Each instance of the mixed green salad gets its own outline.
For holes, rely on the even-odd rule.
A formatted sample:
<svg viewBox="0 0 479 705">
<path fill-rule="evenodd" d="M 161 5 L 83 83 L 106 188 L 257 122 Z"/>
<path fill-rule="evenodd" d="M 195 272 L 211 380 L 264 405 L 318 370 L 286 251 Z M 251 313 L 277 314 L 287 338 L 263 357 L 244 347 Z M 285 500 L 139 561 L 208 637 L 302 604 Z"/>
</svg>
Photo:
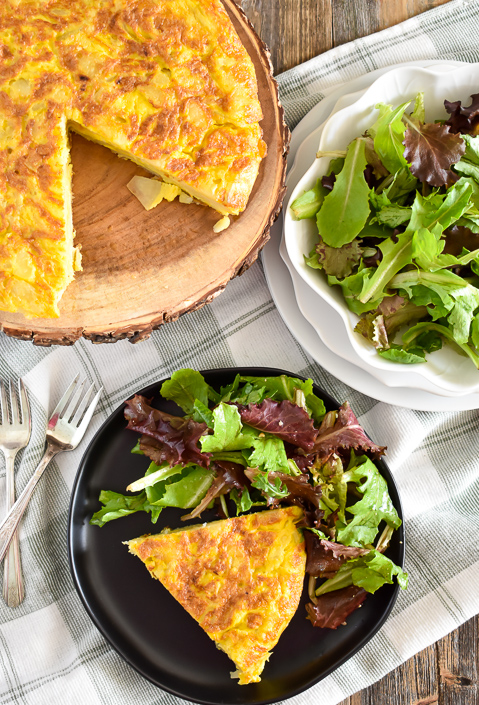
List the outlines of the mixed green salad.
<svg viewBox="0 0 479 705">
<path fill-rule="evenodd" d="M 450 119 L 432 123 L 426 122 L 423 93 L 416 96 L 412 112 L 407 112 L 410 100 L 398 106 L 378 104 L 379 114 L 375 123 L 361 136 L 356 137 L 344 152 L 318 152 L 318 156 L 332 156 L 327 174 L 318 180 L 314 187 L 296 199 L 291 207 L 296 218 L 316 218 L 319 240 L 306 259 L 308 265 L 325 273 L 330 286 L 340 286 L 348 307 L 361 318 L 354 329 L 369 341 L 383 358 L 402 363 L 422 363 L 427 355 L 447 344 L 470 358 L 479 369 L 479 94 L 473 95 L 471 105 L 466 107 L 460 101 L 444 103 Z"/>
<path fill-rule="evenodd" d="M 322 399 L 315 394 L 312 381 L 283 375 L 275 377 L 252 377 L 237 375 L 231 383 L 217 391 L 207 383 L 200 372 L 182 368 L 161 386 L 161 397 L 176 403 L 184 415 L 172 415 L 151 406 L 152 401 L 138 395 L 127 401 L 124 412 L 130 429 L 141 435 L 132 452 L 143 454 L 151 461 L 144 474 L 127 487 L 128 495 L 105 490 L 100 495 L 101 509 L 94 514 L 90 523 L 100 526 L 139 511 L 148 512 L 154 525 L 164 507 L 177 507 L 188 511 L 181 519 L 191 519 L 214 507 L 222 518 L 254 510 L 293 504 L 302 507 L 304 518 L 301 523 L 306 542 L 310 603 L 306 609 L 314 626 L 335 628 L 372 593 L 386 583 L 397 581 L 402 588 L 407 587 L 407 575 L 385 553 L 394 531 L 402 524 L 389 495 L 387 484 L 375 462 L 386 450 L 374 444 L 365 433 L 347 402 L 336 410 L 327 412 Z"/>
</svg>

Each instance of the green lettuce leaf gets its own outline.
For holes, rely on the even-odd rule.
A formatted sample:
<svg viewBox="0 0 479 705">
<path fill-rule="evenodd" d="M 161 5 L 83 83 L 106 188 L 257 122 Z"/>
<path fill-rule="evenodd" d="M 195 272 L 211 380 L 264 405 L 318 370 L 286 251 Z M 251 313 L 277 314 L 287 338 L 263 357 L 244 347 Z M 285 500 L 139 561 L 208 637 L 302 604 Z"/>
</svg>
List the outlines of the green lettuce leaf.
<svg viewBox="0 0 479 705">
<path fill-rule="evenodd" d="M 271 436 L 267 436 L 263 438 L 257 438 L 253 440 L 253 452 L 248 459 L 248 463 L 250 467 L 259 468 L 268 471 L 280 471 L 290 475 L 291 473 L 283 441 L 277 437 Z"/>
<path fill-rule="evenodd" d="M 190 508 L 196 507 L 204 497 L 214 480 L 215 473 L 211 470 L 197 466 L 186 469 L 181 479 L 166 485 L 162 497 L 154 503 L 162 507 L 171 506 L 169 507 Z"/>
<path fill-rule="evenodd" d="M 459 344 L 467 343 L 470 333 L 470 328 L 474 314 L 479 306 L 479 289 L 471 285 L 462 278 L 448 270 L 441 270 L 434 272 L 417 271 L 413 270 L 396 275 L 390 283 L 391 287 L 406 291 L 413 302 L 419 305 L 425 303 L 423 294 L 419 303 L 417 299 L 415 289 L 419 284 L 435 293 L 441 302 L 441 313 L 448 312 L 447 319 L 451 327 L 452 339 Z"/>
<path fill-rule="evenodd" d="M 353 519 L 344 527 L 340 528 L 337 533 L 337 540 L 347 546 L 365 546 L 373 542 L 378 532 L 379 525 L 383 520 L 390 526 L 396 529 L 401 525 L 401 521 L 391 501 L 386 482 L 373 462 L 364 455 L 356 460 L 359 464 L 346 472 L 343 478 L 345 482 L 355 482 L 358 492 L 363 495 L 362 499 L 353 505 L 346 508 L 347 512 L 354 515 Z"/>
<path fill-rule="evenodd" d="M 411 345 L 417 336 L 427 331 L 435 331 L 440 335 L 448 342 L 453 345 L 457 345 L 459 349 L 468 356 L 479 370 L 479 356 L 467 343 L 459 344 L 455 339 L 452 331 L 447 327 L 437 323 L 431 322 L 424 322 L 418 324 L 407 331 L 402 336 L 404 344 L 407 346 Z"/>
<path fill-rule="evenodd" d="M 90 520 L 90 524 L 99 526 L 103 526 L 108 522 L 140 511 L 144 511 L 151 514 L 151 522 L 155 524 L 162 509 L 162 508 L 151 504 L 148 499 L 145 490 L 137 495 L 127 496 L 111 491 L 102 490 L 99 497 L 99 500 L 103 506 L 99 511 L 95 512 Z"/>
<path fill-rule="evenodd" d="M 329 192 L 329 190 L 323 187 L 321 181 L 320 177 L 314 187 L 295 199 L 291 206 L 292 211 L 297 219 L 314 218 L 319 210 L 325 197 Z"/>
<path fill-rule="evenodd" d="M 363 229 L 370 213 L 369 198 L 370 189 L 364 177 L 364 170 L 367 163 L 365 155 L 365 139 L 357 138 L 349 146 L 343 169 L 337 177 L 332 190 L 325 198 L 322 206 L 318 213 L 317 218 L 318 231 L 325 243 L 333 247 L 340 247 L 352 241 Z"/>
<path fill-rule="evenodd" d="M 426 362 L 425 353 L 420 348 L 416 349 L 407 350 L 398 345 L 392 344 L 390 348 L 381 350 L 378 350 L 378 354 L 382 357 L 393 362 L 404 364 L 414 364 Z"/>
<path fill-rule="evenodd" d="M 407 162 L 403 155 L 404 151 L 403 140 L 404 140 L 405 126 L 402 120 L 404 112 L 410 101 L 409 101 L 395 108 L 390 105 L 380 103 L 375 106 L 379 111 L 379 116 L 373 126 L 369 129 L 369 133 L 373 135 L 374 139 L 374 147 L 382 162 L 391 173 L 394 173 L 407 164 Z"/>
<path fill-rule="evenodd" d="M 163 383 L 160 392 L 163 397 L 176 403 L 187 415 L 191 415 L 195 421 L 202 421 L 202 418 L 197 418 L 197 413 L 195 410 L 195 400 L 199 400 L 207 408 L 210 395 L 217 396 L 216 393 L 206 382 L 203 377 L 198 371 L 191 369 L 180 369 L 172 374 L 171 378 Z"/>
<path fill-rule="evenodd" d="M 361 587 L 370 593 L 374 593 L 386 583 L 393 584 L 395 576 L 401 589 L 406 589 L 408 585 L 408 575 L 392 561 L 377 550 L 371 550 L 369 554 L 348 561 L 342 565 L 334 577 L 327 580 L 315 591 L 317 596 L 352 585 Z"/>
<path fill-rule="evenodd" d="M 214 433 L 210 435 L 200 437 L 200 443 L 202 448 L 202 452 L 236 451 L 252 447 L 253 440 L 256 435 L 247 434 L 242 433 L 243 428 L 240 415 L 236 406 L 222 402 L 213 410 L 213 425 Z"/>
<path fill-rule="evenodd" d="M 365 308 L 363 312 L 377 307 L 381 301 L 392 277 L 396 274 L 404 267 L 412 261 L 412 232 L 405 231 L 399 234 L 395 243 L 392 239 L 384 240 L 379 246 L 383 255 L 383 259 L 373 273 L 364 278 L 363 284 L 358 297 L 360 303 L 367 304 L 373 301 L 377 301 L 377 305 Z"/>
</svg>

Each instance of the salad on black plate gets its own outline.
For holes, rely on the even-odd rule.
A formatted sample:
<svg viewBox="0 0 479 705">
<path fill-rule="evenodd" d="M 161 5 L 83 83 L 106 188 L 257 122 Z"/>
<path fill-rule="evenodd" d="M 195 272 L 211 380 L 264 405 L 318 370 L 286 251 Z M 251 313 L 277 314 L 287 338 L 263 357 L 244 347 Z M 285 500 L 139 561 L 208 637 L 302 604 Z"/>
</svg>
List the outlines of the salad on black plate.
<svg viewBox="0 0 479 705">
<path fill-rule="evenodd" d="M 386 583 L 397 581 L 404 590 L 407 586 L 407 574 L 385 555 L 393 533 L 402 523 L 389 495 L 387 484 L 374 462 L 386 451 L 369 439 L 347 402 L 335 411 L 326 412 L 323 401 L 313 392 L 313 382 L 283 375 L 275 377 L 249 377 L 237 375 L 233 382 L 216 392 L 195 369 L 181 369 L 161 386 L 161 397 L 176 403 L 185 415 L 175 416 L 154 408 L 151 401 L 138 394 L 126 402 L 125 415 L 129 428 L 141 435 L 132 452 L 143 454 L 152 460 L 145 474 L 130 484 L 125 495 L 104 489 L 100 495 L 101 509 L 94 514 L 90 523 L 99 526 L 139 511 L 148 512 L 154 525 L 164 507 L 177 507 L 188 511 L 181 519 L 193 519 L 214 506 L 222 519 L 260 507 L 264 509 L 294 504 L 303 508 L 309 594 L 308 614 L 314 626 L 336 628 L 372 593 Z"/>
<path fill-rule="evenodd" d="M 426 123 L 423 93 L 416 96 L 412 112 L 408 113 L 409 100 L 398 106 L 378 104 L 379 116 L 365 134 L 354 139 L 345 152 L 317 153 L 332 158 L 327 172 L 314 187 L 297 198 L 291 207 L 297 219 L 316 218 L 319 240 L 306 259 L 307 265 L 325 272 L 329 286 L 340 285 L 347 307 L 361 318 L 354 329 L 370 342 L 382 358 L 401 363 L 422 363 L 427 354 L 439 349 L 446 343 L 468 357 L 479 369 L 479 94 L 473 95 L 471 105 L 465 107 L 460 101 L 444 103 L 450 119 Z"/>
</svg>

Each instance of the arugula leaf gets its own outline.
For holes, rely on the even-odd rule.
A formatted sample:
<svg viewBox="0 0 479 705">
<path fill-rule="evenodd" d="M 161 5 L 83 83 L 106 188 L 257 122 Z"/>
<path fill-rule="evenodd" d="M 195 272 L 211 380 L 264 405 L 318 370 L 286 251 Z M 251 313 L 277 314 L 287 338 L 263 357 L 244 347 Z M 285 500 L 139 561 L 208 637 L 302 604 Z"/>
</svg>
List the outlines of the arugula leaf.
<svg viewBox="0 0 479 705">
<path fill-rule="evenodd" d="M 364 139 L 357 137 L 349 146 L 343 169 L 337 177 L 332 191 L 325 198 L 322 206 L 317 215 L 317 224 L 319 233 L 326 244 L 335 247 L 340 247 L 352 241 L 362 230 L 370 213 L 369 198 L 370 189 L 364 177 L 364 170 L 366 166 L 365 147 Z"/>
<path fill-rule="evenodd" d="M 89 523 L 93 525 L 102 526 L 106 523 L 115 519 L 130 515 L 139 511 L 144 511 L 151 514 L 151 521 L 155 524 L 162 509 L 151 504 L 148 499 L 145 491 L 133 496 L 127 496 L 111 491 L 101 490 L 99 500 L 103 505 L 101 509 L 94 513 Z"/>
<path fill-rule="evenodd" d="M 195 400 L 199 400 L 204 406 L 208 407 L 208 390 L 209 386 L 204 379 L 200 372 L 192 369 L 185 368 L 177 371 L 172 374 L 170 379 L 164 382 L 160 391 L 161 395 L 166 399 L 173 401 L 188 415 L 193 415 L 194 421 L 201 421 L 201 418 L 195 418 L 195 410 L 194 408 Z"/>
<path fill-rule="evenodd" d="M 374 147 L 382 162 L 391 173 L 395 173 L 399 169 L 408 163 L 403 155 L 404 151 L 403 142 L 404 138 L 405 126 L 402 121 L 403 114 L 410 101 L 408 101 L 394 108 L 390 105 L 380 103 L 375 106 L 379 111 L 379 115 L 375 123 L 368 131 L 374 138 Z"/>
<path fill-rule="evenodd" d="M 359 501 L 345 509 L 355 517 L 344 527 L 339 529 L 337 533 L 337 540 L 347 546 L 364 546 L 373 542 L 378 532 L 379 524 L 384 520 L 390 526 L 396 529 L 401 525 L 401 521 L 391 501 L 386 482 L 372 461 L 365 456 L 358 458 L 359 464 L 346 472 L 343 481 L 356 483 L 357 489 L 364 497 Z"/>
<path fill-rule="evenodd" d="M 294 214 L 297 219 L 314 218 L 319 210 L 325 197 L 330 192 L 321 184 L 321 178 L 319 178 L 313 188 L 307 191 L 300 196 L 292 203 L 291 208 Z"/>
<path fill-rule="evenodd" d="M 279 477 L 275 477 L 270 480 L 267 472 L 258 471 L 252 480 L 252 486 L 258 489 L 267 496 L 273 499 L 282 499 L 290 494 L 288 488 L 284 485 Z"/>
<path fill-rule="evenodd" d="M 247 487 L 245 487 L 240 494 L 238 490 L 235 488 L 231 491 L 229 496 L 231 500 L 233 500 L 236 505 L 237 515 L 249 511 L 252 507 L 257 506 L 265 507 L 268 503 L 264 500 L 260 501 L 253 501 L 251 497 Z"/>
<path fill-rule="evenodd" d="M 214 434 L 200 437 L 200 441 L 203 452 L 235 451 L 252 447 L 254 435 L 242 433 L 242 423 L 240 415 L 236 406 L 222 402 L 213 410 L 213 424 Z"/>
</svg>

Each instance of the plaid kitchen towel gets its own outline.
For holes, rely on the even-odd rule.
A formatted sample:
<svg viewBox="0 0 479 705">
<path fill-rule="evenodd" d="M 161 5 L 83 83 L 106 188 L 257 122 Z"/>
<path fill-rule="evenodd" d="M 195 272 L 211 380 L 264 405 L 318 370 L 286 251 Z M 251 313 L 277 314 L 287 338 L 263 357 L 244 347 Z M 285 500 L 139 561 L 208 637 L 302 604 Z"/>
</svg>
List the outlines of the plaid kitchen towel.
<svg viewBox="0 0 479 705">
<path fill-rule="evenodd" d="M 311 359 L 289 333 L 273 304 L 259 263 L 229 284 L 225 292 L 210 305 L 169 324 L 136 347 L 125 341 L 97 346 L 82 340 L 70 348 L 45 349 L 0 336 L 0 374 L 3 378 L 21 376 L 29 388 L 33 417 L 32 441 L 17 463 L 17 490 L 22 489 L 43 453 L 46 413 L 76 371 L 106 389 L 85 439 L 76 451 L 59 455 L 41 480 L 21 526 L 21 549 L 27 598 L 15 611 L 0 605 L 0 702 L 45 705 L 59 701 L 72 705 L 131 705 L 179 705 L 180 701 L 145 681 L 115 653 L 90 621 L 76 593 L 68 568 L 66 536 L 70 492 L 83 451 L 106 417 L 134 391 L 184 366 L 200 369 L 240 365 L 275 366 L 309 376 L 339 400 L 349 400 L 364 426 L 379 444 L 388 445 L 388 461 L 400 488 L 405 516 L 407 539 L 406 567 L 410 575 L 410 588 L 400 595 L 393 612 L 383 628 L 365 648 L 320 684 L 288 701 L 293 705 L 332 705 L 368 685 L 450 631 L 479 611 L 479 552 L 477 539 L 479 527 L 479 442 L 477 410 L 459 413 L 424 413 L 379 403 L 340 383 Z M 278 77 L 288 120 L 292 127 L 329 89 L 366 72 L 401 61 L 431 59 L 479 60 L 479 46 L 474 28 L 479 26 L 479 1 L 456 0 L 378 34 L 339 47 Z M 0 497 L 4 496 L 5 470 L 1 470 Z"/>
</svg>

